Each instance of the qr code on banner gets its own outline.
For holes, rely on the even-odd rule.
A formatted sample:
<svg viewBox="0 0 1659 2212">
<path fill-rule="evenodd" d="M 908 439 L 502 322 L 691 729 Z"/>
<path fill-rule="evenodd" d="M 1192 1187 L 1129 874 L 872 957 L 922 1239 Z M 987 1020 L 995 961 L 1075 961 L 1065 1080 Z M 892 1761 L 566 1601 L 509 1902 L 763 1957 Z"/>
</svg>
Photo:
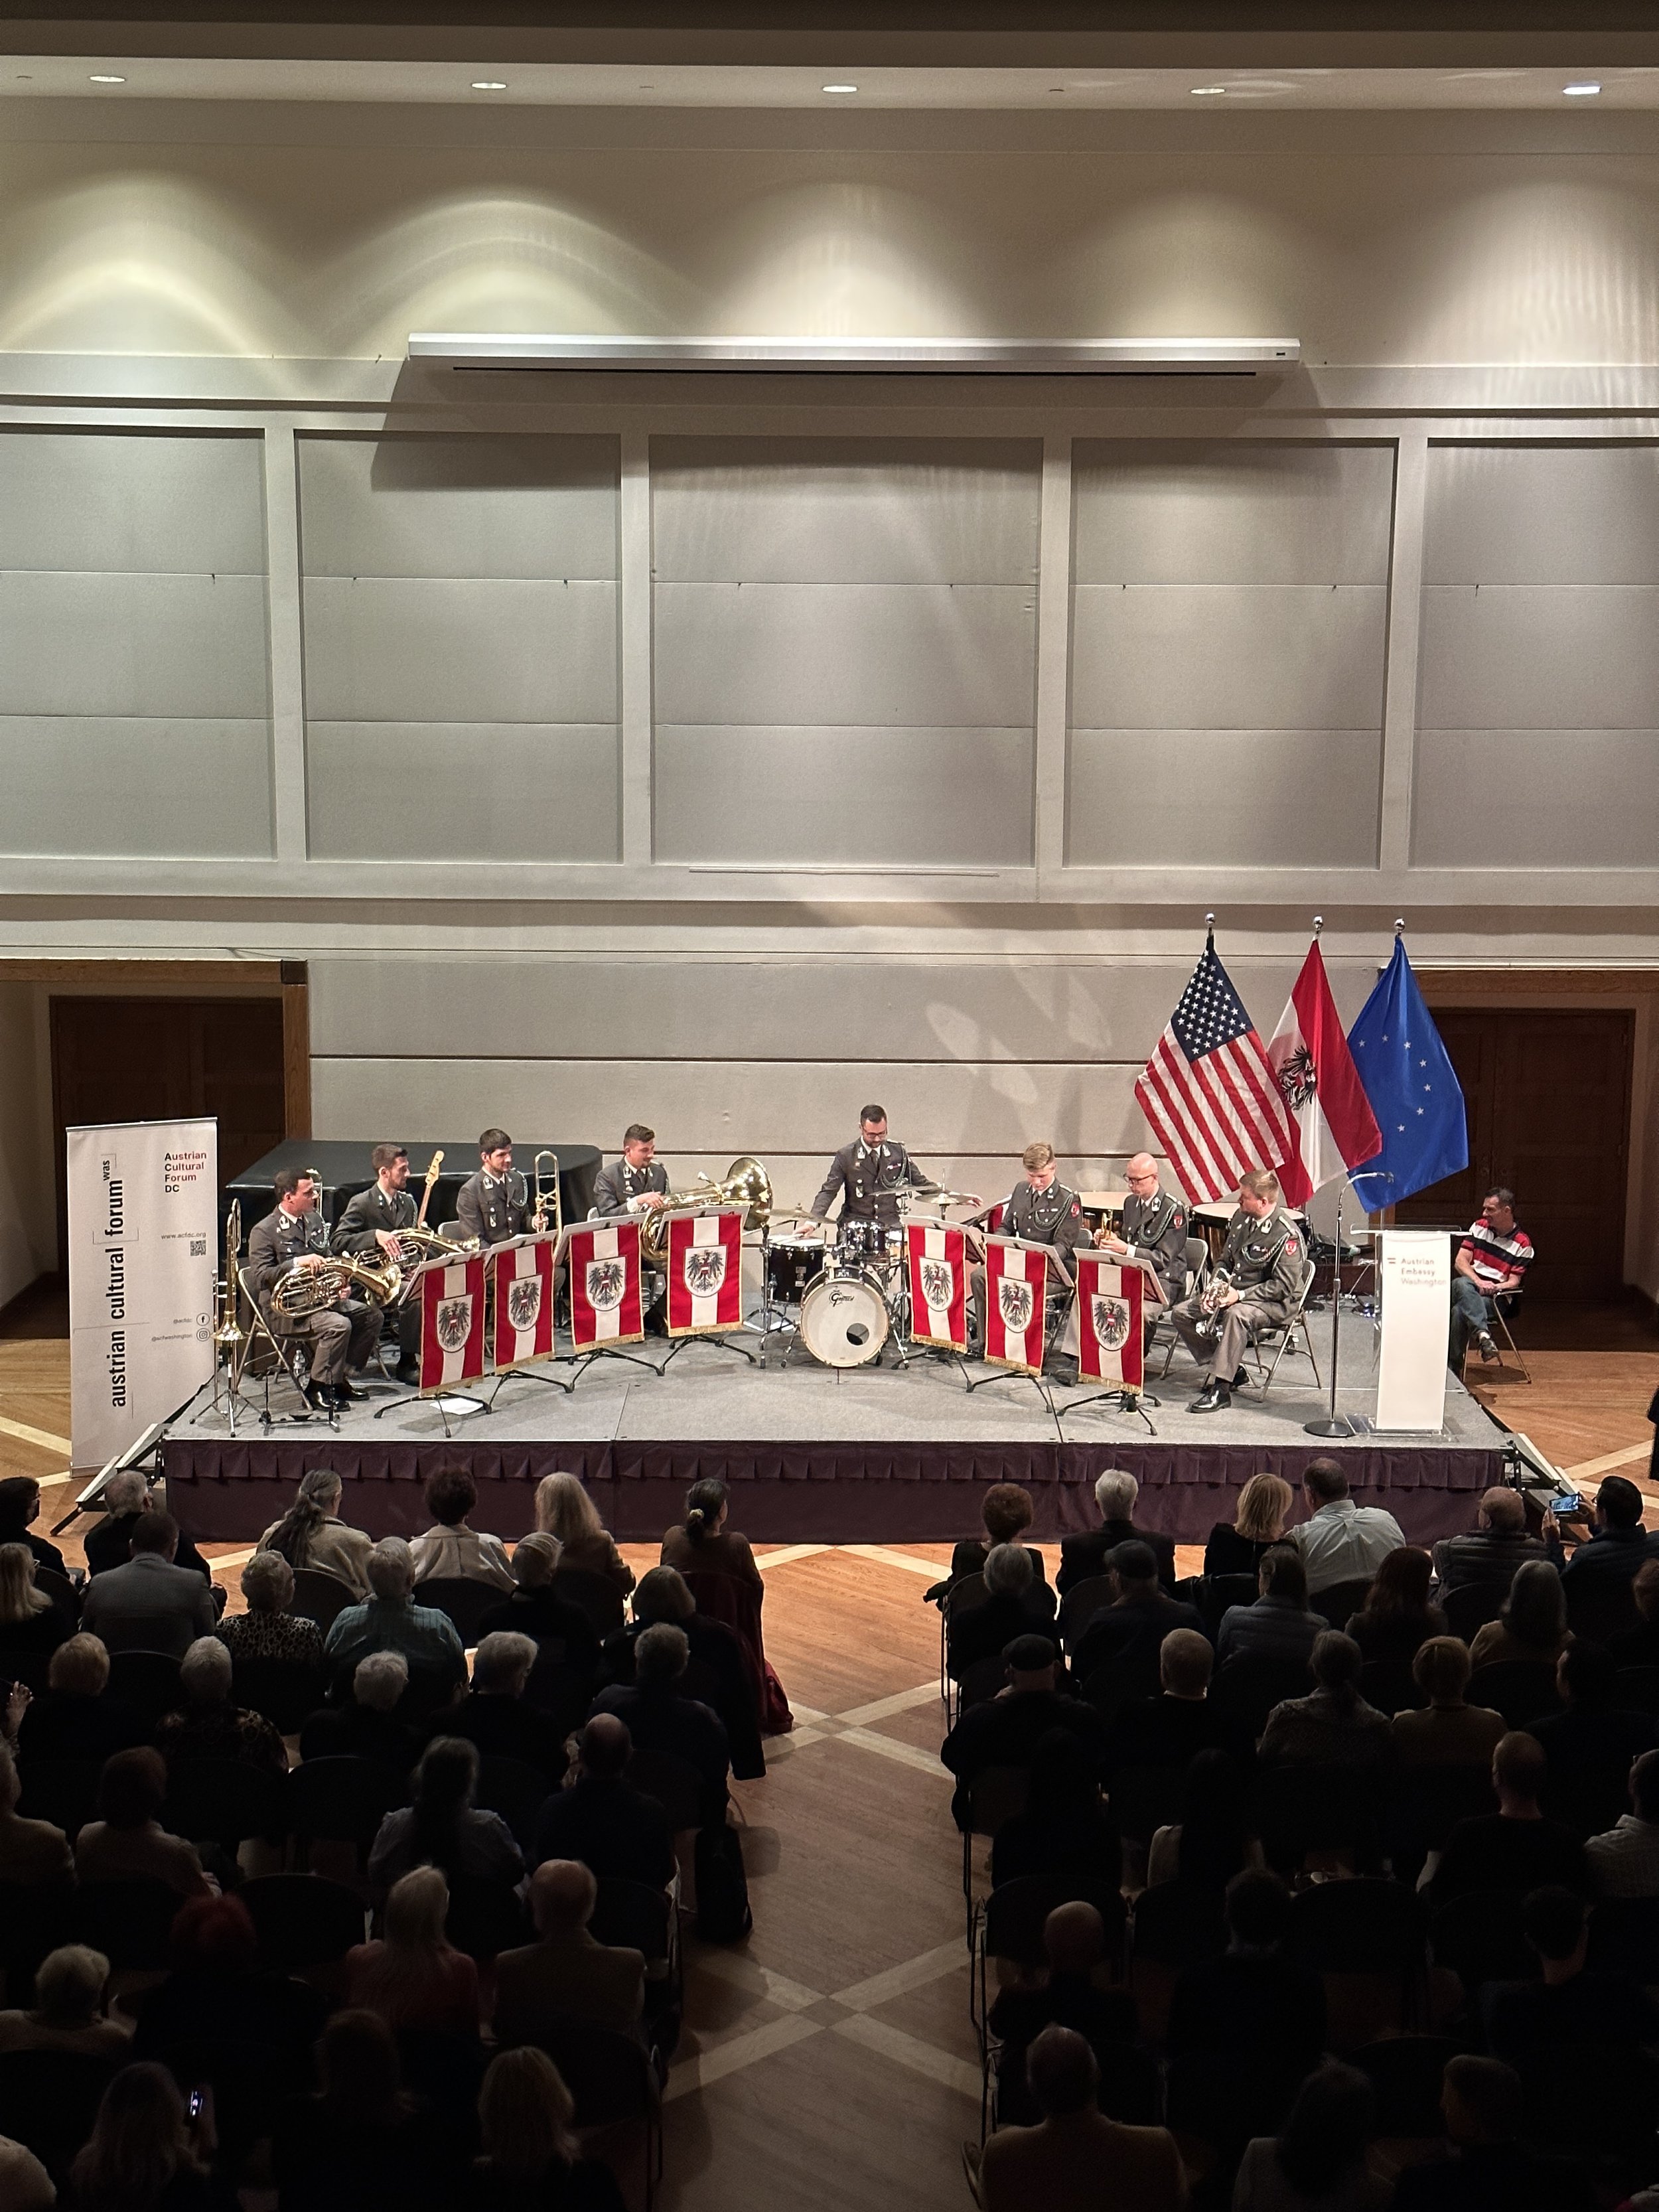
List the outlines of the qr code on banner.
<svg viewBox="0 0 1659 2212">
<path fill-rule="evenodd" d="M 206 1237 L 195 1237 L 190 1241 L 190 1257 L 196 1258 L 206 1256 L 207 1243 Z"/>
</svg>

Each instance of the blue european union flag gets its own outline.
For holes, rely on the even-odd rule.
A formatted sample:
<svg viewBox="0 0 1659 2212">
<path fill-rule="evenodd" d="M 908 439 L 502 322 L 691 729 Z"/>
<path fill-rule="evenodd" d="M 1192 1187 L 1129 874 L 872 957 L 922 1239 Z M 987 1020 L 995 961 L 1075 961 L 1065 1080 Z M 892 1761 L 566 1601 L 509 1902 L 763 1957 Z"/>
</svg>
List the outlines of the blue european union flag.
<svg viewBox="0 0 1659 2212">
<path fill-rule="evenodd" d="M 1401 940 L 1396 939 L 1394 955 L 1349 1033 L 1348 1045 L 1383 1139 L 1382 1151 L 1352 1170 L 1360 1202 L 1374 1212 L 1395 1204 L 1439 1180 L 1466 1169 L 1468 1159 L 1467 1120 L 1463 1094 L 1446 1049 L 1425 1005 Z"/>
</svg>

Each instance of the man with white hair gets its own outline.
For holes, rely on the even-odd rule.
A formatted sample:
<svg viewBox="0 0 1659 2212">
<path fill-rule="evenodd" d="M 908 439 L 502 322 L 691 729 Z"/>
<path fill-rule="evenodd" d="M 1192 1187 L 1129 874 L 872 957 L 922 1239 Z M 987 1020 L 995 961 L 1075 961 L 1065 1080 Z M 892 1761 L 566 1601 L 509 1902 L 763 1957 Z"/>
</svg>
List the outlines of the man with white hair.
<svg viewBox="0 0 1659 2212">
<path fill-rule="evenodd" d="M 605 1946 L 594 1938 L 587 1927 L 597 1900 L 597 1881 L 586 1864 L 553 1857 L 537 1866 L 529 1883 L 529 1901 L 538 1942 L 499 1954 L 495 1962 L 496 1995 L 495 2031 L 498 2043 L 507 2045 L 535 2041 L 539 2032 L 569 2017 L 611 2030 L 634 2031 L 642 2014 L 646 1960 L 637 1948 Z"/>
<path fill-rule="evenodd" d="M 1122 1468 L 1108 1468 L 1097 1479 L 1093 1488 L 1102 1525 L 1085 1534 L 1061 1537 L 1062 1559 L 1055 1585 L 1062 1600 L 1072 1588 L 1109 1571 L 1110 1553 L 1121 1543 L 1134 1540 L 1149 1546 L 1155 1556 L 1159 1583 L 1169 1593 L 1175 1586 L 1175 1539 L 1138 1524 L 1134 1518 L 1139 1488 L 1135 1476 Z"/>
<path fill-rule="evenodd" d="M 409 1687 L 409 1665 L 400 1652 L 382 1649 L 359 1659 L 350 1679 L 350 1696 L 342 1704 L 320 1709 L 307 1718 L 301 1733 L 300 1751 L 302 1762 L 329 1756 L 353 1756 L 370 1759 L 401 1781 L 412 1770 L 424 1745 L 422 1731 L 399 1716 L 398 1709 Z"/>
<path fill-rule="evenodd" d="M 106 1516 L 85 1534 L 84 1547 L 88 1574 L 90 1577 L 127 1563 L 131 1556 L 131 1539 L 142 1515 L 149 1510 L 165 1510 L 165 1499 L 160 1486 L 153 1490 L 143 1473 L 129 1468 L 111 1476 L 101 1497 Z M 173 1563 L 211 1580 L 210 1568 L 188 1537 L 179 1534 Z M 225 1592 L 217 1592 L 222 1604 Z"/>
<path fill-rule="evenodd" d="M 443 1708 L 433 1719 L 432 1734 L 464 1738 L 475 1745 L 481 1757 L 504 1757 L 532 1765 L 546 1777 L 550 1789 L 558 1784 L 568 1767 L 562 1732 L 555 1715 L 525 1701 L 524 1692 L 538 1656 L 537 1644 L 528 1635 L 497 1630 L 483 1637 L 475 1653 L 471 1691 L 459 1704 Z"/>
<path fill-rule="evenodd" d="M 230 1652 L 216 1636 L 208 1635 L 193 1641 L 180 1662 L 179 1675 L 185 1708 L 164 1716 L 155 1728 L 155 1742 L 171 1768 L 182 1761 L 228 1760 L 259 1766 L 278 1774 L 287 1773 L 288 1761 L 283 1741 L 271 1723 L 258 1712 L 235 1707 L 232 1702 L 233 1665 Z"/>
<path fill-rule="evenodd" d="M 393 1650 L 404 1656 L 411 1679 L 419 1683 L 428 1704 L 443 1700 L 466 1679 L 465 1653 L 459 1633 L 447 1613 L 411 1601 L 416 1570 L 410 1546 L 401 1538 L 387 1537 L 374 1544 L 365 1565 L 371 1595 L 365 1602 L 343 1609 L 328 1631 L 324 1651 L 337 1681 L 349 1679 L 359 1661 L 374 1651 Z"/>
</svg>

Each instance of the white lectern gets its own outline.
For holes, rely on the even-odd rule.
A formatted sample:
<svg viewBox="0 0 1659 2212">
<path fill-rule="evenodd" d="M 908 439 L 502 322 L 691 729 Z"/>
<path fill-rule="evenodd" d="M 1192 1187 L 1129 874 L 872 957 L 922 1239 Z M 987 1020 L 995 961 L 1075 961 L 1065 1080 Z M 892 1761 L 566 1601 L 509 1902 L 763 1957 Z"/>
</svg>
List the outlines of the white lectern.
<svg viewBox="0 0 1659 2212">
<path fill-rule="evenodd" d="M 1446 1232 L 1391 1229 L 1380 1232 L 1381 1332 L 1376 1430 L 1437 1431 L 1443 1425 L 1450 1297 L 1451 1245 Z"/>
</svg>

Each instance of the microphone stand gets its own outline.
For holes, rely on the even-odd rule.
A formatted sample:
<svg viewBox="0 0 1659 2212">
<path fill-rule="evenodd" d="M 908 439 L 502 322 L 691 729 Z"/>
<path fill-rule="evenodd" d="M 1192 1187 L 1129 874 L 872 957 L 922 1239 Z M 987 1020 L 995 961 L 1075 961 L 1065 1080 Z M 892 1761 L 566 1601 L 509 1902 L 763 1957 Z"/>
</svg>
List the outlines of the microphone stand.
<svg viewBox="0 0 1659 2212">
<path fill-rule="evenodd" d="M 1345 1185 L 1364 1180 L 1395 1181 L 1392 1174 L 1387 1171 L 1369 1171 L 1340 1178 L 1336 1196 L 1336 1213 L 1332 1314 L 1333 1327 L 1330 1364 L 1329 1411 L 1325 1419 L 1304 1424 L 1304 1432 L 1317 1437 L 1334 1439 L 1352 1437 L 1356 1432 L 1351 1419 L 1336 1413 L 1340 1346 L 1340 1321 L 1341 1297 L 1342 1239 L 1342 1207 Z"/>
</svg>

